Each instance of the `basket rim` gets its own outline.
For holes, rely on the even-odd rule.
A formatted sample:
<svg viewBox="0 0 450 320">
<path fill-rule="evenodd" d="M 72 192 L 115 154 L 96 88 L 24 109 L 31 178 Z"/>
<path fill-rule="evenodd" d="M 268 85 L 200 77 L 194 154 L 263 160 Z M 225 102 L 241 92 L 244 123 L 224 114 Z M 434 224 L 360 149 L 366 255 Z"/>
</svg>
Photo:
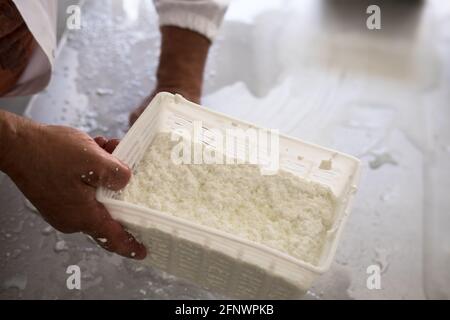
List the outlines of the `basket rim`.
<svg viewBox="0 0 450 320">
<path fill-rule="evenodd" d="M 335 218 L 339 219 L 337 226 L 333 232 L 335 236 L 325 241 L 329 241 L 329 247 L 328 252 L 322 262 L 315 265 L 294 257 L 286 253 L 263 244 L 246 239 L 233 234 L 206 226 L 157 210 L 115 199 L 105 196 L 108 189 L 101 187 L 97 189 L 97 200 L 107 205 L 130 209 L 137 214 L 127 214 L 121 216 L 136 216 L 140 218 L 147 219 L 152 216 L 171 221 L 172 223 L 179 224 L 224 238 L 230 239 L 236 243 L 251 247 L 264 254 L 269 254 L 276 258 L 279 258 L 319 275 L 325 273 L 330 267 L 335 256 L 336 250 L 343 230 L 349 214 L 349 209 L 354 198 L 354 193 L 347 192 L 348 196 L 348 200 L 343 207 L 341 215 Z M 170 99 L 172 103 L 188 105 L 192 107 L 200 108 L 204 111 L 230 121 L 235 122 L 256 128 L 268 129 L 244 120 L 237 119 L 230 116 L 189 101 L 180 95 L 166 92 L 160 92 L 154 98 L 141 116 L 127 133 L 111 155 L 120 156 L 121 151 L 120 144 L 125 140 L 134 141 L 136 132 L 140 126 L 143 126 L 145 115 L 156 103 L 162 107 L 157 113 L 161 113 L 166 108 L 173 108 L 172 105 L 161 106 L 160 101 Z M 338 155 L 347 159 L 353 163 L 354 169 L 349 177 L 351 186 L 356 187 L 360 179 L 361 167 L 361 161 L 354 156 L 312 143 L 300 139 L 283 133 L 279 133 L 280 137 L 317 149 Z"/>
</svg>

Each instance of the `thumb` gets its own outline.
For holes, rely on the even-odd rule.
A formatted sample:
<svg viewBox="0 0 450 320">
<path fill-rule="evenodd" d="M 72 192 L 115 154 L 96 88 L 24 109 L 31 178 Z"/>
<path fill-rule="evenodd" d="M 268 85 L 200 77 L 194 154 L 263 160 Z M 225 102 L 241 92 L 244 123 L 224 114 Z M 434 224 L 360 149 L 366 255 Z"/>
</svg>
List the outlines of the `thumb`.
<svg viewBox="0 0 450 320">
<path fill-rule="evenodd" d="M 111 155 L 105 151 L 104 162 L 103 160 L 102 168 L 100 171 L 99 184 L 104 187 L 112 190 L 117 191 L 124 188 L 128 183 L 132 175 L 132 173 L 129 167 L 118 159 Z"/>
</svg>

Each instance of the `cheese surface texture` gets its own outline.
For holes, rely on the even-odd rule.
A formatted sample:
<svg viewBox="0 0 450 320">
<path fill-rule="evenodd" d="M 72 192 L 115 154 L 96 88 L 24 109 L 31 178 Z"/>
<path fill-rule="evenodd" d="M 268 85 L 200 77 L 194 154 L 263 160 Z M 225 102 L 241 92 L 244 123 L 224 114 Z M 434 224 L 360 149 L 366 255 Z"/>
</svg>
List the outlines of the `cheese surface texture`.
<svg viewBox="0 0 450 320">
<path fill-rule="evenodd" d="M 261 175 L 258 165 L 242 164 L 175 164 L 171 159 L 171 151 L 178 142 L 170 140 L 170 134 L 160 133 L 156 137 L 142 159 L 136 167 L 130 182 L 121 194 L 121 200 L 153 209 L 253 241 L 281 251 L 306 262 L 317 265 L 327 233 L 333 222 L 336 201 L 332 193 L 327 187 L 304 180 L 288 172 L 280 170 L 276 175 Z"/>
</svg>

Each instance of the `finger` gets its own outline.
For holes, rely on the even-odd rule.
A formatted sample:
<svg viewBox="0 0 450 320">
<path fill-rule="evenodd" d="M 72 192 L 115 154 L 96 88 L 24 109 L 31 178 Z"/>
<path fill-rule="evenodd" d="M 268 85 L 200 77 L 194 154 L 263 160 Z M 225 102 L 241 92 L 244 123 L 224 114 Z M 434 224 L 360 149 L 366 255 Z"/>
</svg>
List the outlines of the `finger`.
<svg viewBox="0 0 450 320">
<path fill-rule="evenodd" d="M 109 139 L 111 140 L 107 141 L 103 147 L 103 149 L 109 153 L 112 153 L 120 142 L 120 140 L 118 139 Z"/>
<path fill-rule="evenodd" d="M 118 139 L 112 139 L 108 140 L 108 139 L 102 136 L 97 136 L 99 137 L 95 137 L 94 140 L 99 146 L 109 153 L 112 153 L 120 142 L 120 140 Z"/>
<path fill-rule="evenodd" d="M 100 246 L 109 251 L 114 252 L 122 256 L 140 260 L 145 258 L 147 253 L 145 246 L 137 241 L 131 234 L 124 230 L 123 226 L 118 222 L 111 218 L 103 206 L 101 208 L 102 212 L 97 212 L 96 216 L 97 222 L 88 228 L 87 233 L 93 237 L 94 239 Z"/>
<path fill-rule="evenodd" d="M 97 136 L 99 137 L 95 137 L 94 140 L 101 148 L 104 148 L 105 145 L 108 141 L 105 137 L 101 136 Z"/>
</svg>

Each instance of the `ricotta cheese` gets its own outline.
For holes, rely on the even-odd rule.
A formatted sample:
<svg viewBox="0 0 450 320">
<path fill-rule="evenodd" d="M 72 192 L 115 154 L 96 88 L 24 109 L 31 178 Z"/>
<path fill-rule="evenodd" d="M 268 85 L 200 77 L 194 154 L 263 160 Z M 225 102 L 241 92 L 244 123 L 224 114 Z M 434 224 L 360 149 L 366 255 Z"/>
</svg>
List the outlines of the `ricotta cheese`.
<svg viewBox="0 0 450 320">
<path fill-rule="evenodd" d="M 153 209 L 229 233 L 278 250 L 309 263 L 317 264 L 320 257 L 326 234 L 333 222 L 336 201 L 329 188 L 300 178 L 288 172 L 280 170 L 277 175 L 261 175 L 258 165 L 241 164 L 228 165 L 220 164 L 175 164 L 170 157 L 172 148 L 178 143 L 171 141 L 170 134 L 160 133 L 155 139 L 136 168 L 130 182 L 121 194 L 121 200 Z"/>
</svg>

